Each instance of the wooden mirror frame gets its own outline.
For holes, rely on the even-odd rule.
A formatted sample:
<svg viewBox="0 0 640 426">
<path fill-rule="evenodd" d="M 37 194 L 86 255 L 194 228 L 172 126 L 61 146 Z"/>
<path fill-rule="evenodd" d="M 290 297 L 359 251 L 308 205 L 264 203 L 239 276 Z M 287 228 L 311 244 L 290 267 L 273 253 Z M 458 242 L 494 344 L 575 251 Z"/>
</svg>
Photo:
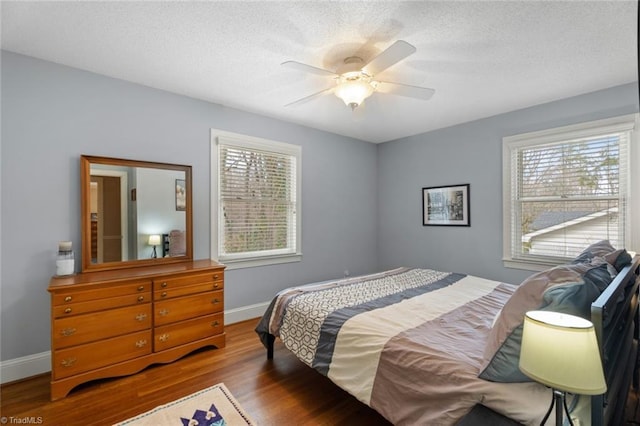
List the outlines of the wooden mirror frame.
<svg viewBox="0 0 640 426">
<path fill-rule="evenodd" d="M 82 272 L 86 272 L 119 269 L 141 266 L 168 264 L 189 261 L 193 260 L 193 254 L 192 203 L 192 175 L 191 166 L 113 158 L 96 156 L 81 155 L 81 219 L 82 227 L 81 231 L 82 241 Z M 150 168 L 180 171 L 185 173 L 186 198 L 185 219 L 185 235 L 186 255 L 182 256 L 130 260 L 115 262 L 91 263 L 91 211 L 90 202 L 91 164 L 97 164 L 117 166 Z"/>
</svg>

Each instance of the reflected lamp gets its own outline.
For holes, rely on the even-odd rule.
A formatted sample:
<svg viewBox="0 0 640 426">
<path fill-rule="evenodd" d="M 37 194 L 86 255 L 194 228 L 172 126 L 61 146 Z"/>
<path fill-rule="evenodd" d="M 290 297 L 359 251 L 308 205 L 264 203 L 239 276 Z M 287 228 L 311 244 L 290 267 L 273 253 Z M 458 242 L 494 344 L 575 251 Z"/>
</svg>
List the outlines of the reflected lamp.
<svg viewBox="0 0 640 426">
<path fill-rule="evenodd" d="M 157 258 L 157 255 L 156 246 L 160 245 L 161 241 L 161 236 L 159 235 L 149 235 L 148 244 L 148 245 L 153 246 L 153 250 L 152 253 L 151 258 Z"/>
</svg>

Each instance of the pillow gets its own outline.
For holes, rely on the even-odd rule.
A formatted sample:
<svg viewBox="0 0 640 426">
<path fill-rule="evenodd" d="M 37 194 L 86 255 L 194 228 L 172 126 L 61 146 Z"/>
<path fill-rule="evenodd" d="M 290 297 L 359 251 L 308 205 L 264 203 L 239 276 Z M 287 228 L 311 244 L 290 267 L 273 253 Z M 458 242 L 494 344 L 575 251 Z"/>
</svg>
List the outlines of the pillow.
<svg viewBox="0 0 640 426">
<path fill-rule="evenodd" d="M 612 281 L 617 274 L 617 270 L 608 263 L 606 262 L 601 264 L 588 270 L 583 276 L 584 281 L 593 285 L 598 290 L 599 294 L 603 292 Z M 589 319 L 590 315 L 586 318 Z"/>
<path fill-rule="evenodd" d="M 590 263 L 594 257 L 603 257 L 615 251 L 615 249 L 608 240 L 603 240 L 592 244 L 589 246 L 579 255 L 572 261 L 573 264 L 578 263 Z"/>
<path fill-rule="evenodd" d="M 516 290 L 501 310 L 488 336 L 479 377 L 483 379 L 498 382 L 526 382 L 532 380 L 521 372 L 518 367 L 524 314 L 531 310 L 547 310 L 575 315 L 589 319 L 591 303 L 599 296 L 601 292 L 613 279 L 603 258 L 595 259 L 596 267 L 591 263 L 578 263 L 558 266 L 535 274 L 525 280 Z"/>
<path fill-rule="evenodd" d="M 624 249 L 620 249 L 612 252 L 604 256 L 607 263 L 613 266 L 617 272 L 620 272 L 623 268 L 631 263 L 632 259 L 631 255 Z"/>
<path fill-rule="evenodd" d="M 625 249 L 616 250 L 607 239 L 588 246 L 571 264 L 558 266 L 533 275 L 525 280 L 516 290 L 497 315 L 488 336 L 479 377 L 483 379 L 500 382 L 518 382 L 533 381 L 520 371 L 518 366 L 524 314 L 530 310 L 546 310 L 566 313 L 590 319 L 591 304 L 607 287 L 622 268 L 630 263 L 632 259 Z"/>
</svg>

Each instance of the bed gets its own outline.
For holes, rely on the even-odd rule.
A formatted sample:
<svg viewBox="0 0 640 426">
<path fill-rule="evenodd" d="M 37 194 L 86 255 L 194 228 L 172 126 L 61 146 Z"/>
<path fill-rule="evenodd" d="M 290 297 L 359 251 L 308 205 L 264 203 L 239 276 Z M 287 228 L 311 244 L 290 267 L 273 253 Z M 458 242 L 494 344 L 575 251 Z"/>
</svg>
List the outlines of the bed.
<svg viewBox="0 0 640 426">
<path fill-rule="evenodd" d="M 624 250 L 616 250 L 605 241 L 589 247 L 571 263 L 535 274 L 517 286 L 463 274 L 415 268 L 399 268 L 370 275 L 311 284 L 283 290 L 275 296 L 256 329 L 271 359 L 276 337 L 303 362 L 316 370 L 397 425 L 447 425 L 462 422 L 472 424 L 479 407 L 524 424 L 539 424 L 551 402 L 552 394 L 549 389 L 525 377 L 517 367 L 522 319 L 528 309 L 548 309 L 580 315 L 593 321 L 600 346 L 608 387 L 607 394 L 593 397 L 574 396 L 570 399 L 571 415 L 583 425 L 617 425 L 622 417 L 631 379 L 636 377 L 639 257 L 633 258 Z"/>
</svg>

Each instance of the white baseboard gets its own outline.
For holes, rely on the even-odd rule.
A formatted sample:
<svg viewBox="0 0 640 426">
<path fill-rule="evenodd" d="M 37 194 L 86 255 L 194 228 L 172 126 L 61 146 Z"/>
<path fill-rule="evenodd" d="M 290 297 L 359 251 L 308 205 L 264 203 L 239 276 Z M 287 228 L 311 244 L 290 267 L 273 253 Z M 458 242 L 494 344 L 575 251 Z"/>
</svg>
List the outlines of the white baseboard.
<svg viewBox="0 0 640 426">
<path fill-rule="evenodd" d="M 0 362 L 0 383 L 6 383 L 45 373 L 51 371 L 51 355 L 50 351 L 40 353 Z"/>
<path fill-rule="evenodd" d="M 4 384 L 41 374 L 51 371 L 51 355 L 50 351 L 40 353 L 0 362 L 0 383 Z M 261 317 L 269 306 L 269 302 L 256 304 L 228 310 L 225 310 L 224 317 L 225 324 L 231 324 L 242 321 Z"/>
<path fill-rule="evenodd" d="M 225 310 L 224 320 L 226 324 L 231 324 L 247 320 L 261 317 L 269 306 L 270 302 L 265 302 L 257 304 L 250 305 L 228 310 Z M 256 326 L 258 321 L 256 319 Z"/>
</svg>

